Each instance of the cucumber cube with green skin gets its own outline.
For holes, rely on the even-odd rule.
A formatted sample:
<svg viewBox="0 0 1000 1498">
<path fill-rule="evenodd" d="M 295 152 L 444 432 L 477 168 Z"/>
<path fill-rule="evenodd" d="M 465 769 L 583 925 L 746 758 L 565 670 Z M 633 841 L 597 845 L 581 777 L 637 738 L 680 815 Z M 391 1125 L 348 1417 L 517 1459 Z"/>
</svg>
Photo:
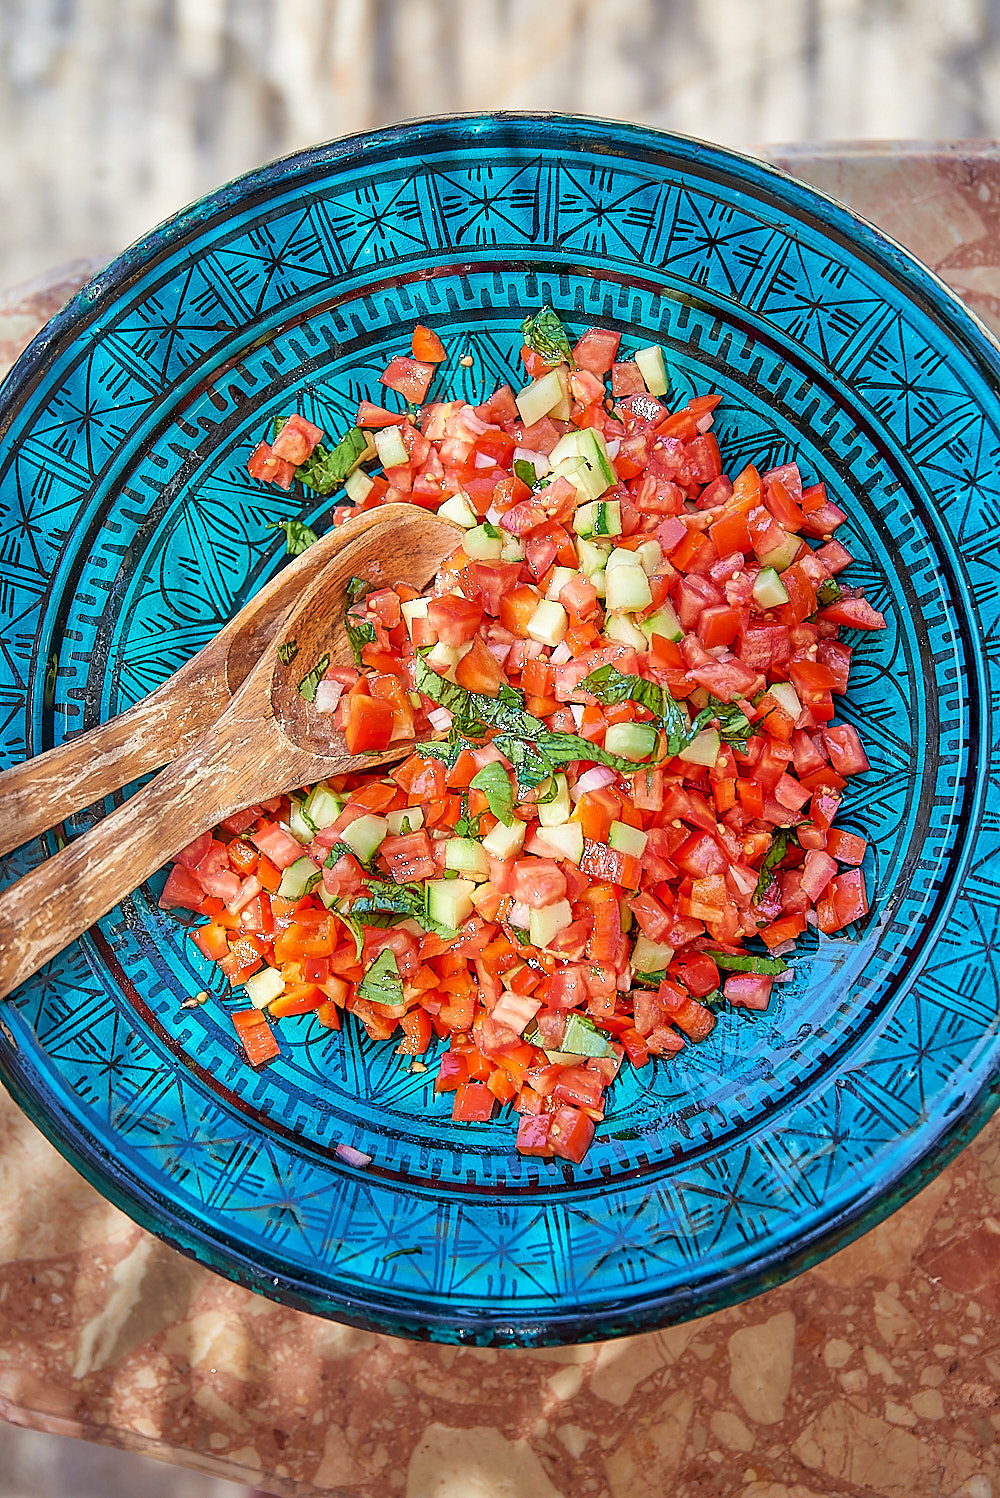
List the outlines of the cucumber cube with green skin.
<svg viewBox="0 0 1000 1498">
<path fill-rule="evenodd" d="M 317 830 L 322 830 L 336 821 L 345 803 L 345 798 L 332 791 L 327 785 L 321 782 L 314 787 L 306 799 L 303 808 L 303 814 Z"/>
<path fill-rule="evenodd" d="M 300 843 L 307 844 L 311 842 L 319 829 L 305 814 L 303 802 L 293 797 L 290 801 L 290 810 L 288 826 L 291 833 Z"/>
<path fill-rule="evenodd" d="M 464 493 L 459 491 L 439 506 L 437 513 L 446 519 L 466 529 L 479 528 L 479 518 L 474 511 Z"/>
<path fill-rule="evenodd" d="M 505 562 L 516 561 L 523 561 L 525 557 L 525 547 L 523 541 L 515 536 L 510 536 L 505 533 L 501 555 L 501 560 Z"/>
<path fill-rule="evenodd" d="M 625 614 L 612 613 L 608 615 L 604 630 L 604 638 L 613 643 L 628 645 L 643 653 L 649 650 L 649 641 L 641 629 Z"/>
<path fill-rule="evenodd" d="M 552 800 L 539 802 L 537 809 L 539 822 L 542 826 L 549 827 L 559 825 L 568 821 L 573 810 L 566 775 L 559 773 L 556 777 L 556 794 Z M 539 790 L 547 793 L 551 786 L 551 779 Z"/>
<path fill-rule="evenodd" d="M 425 884 L 428 915 L 432 920 L 452 929 L 458 929 L 474 911 L 472 896 L 477 886 L 472 880 L 459 878 L 452 880 L 428 880 Z"/>
<path fill-rule="evenodd" d="M 529 938 L 532 944 L 540 948 L 546 948 L 558 933 L 571 924 L 573 919 L 572 908 L 567 900 L 562 900 L 541 909 L 531 909 L 529 913 Z"/>
<path fill-rule="evenodd" d="M 385 469 L 408 465 L 409 456 L 402 440 L 398 425 L 394 424 L 377 430 L 374 434 L 374 440 L 379 460 Z"/>
<path fill-rule="evenodd" d="M 753 583 L 753 598 L 760 608 L 767 609 L 781 606 L 789 601 L 789 595 L 777 571 L 768 565 L 760 569 Z"/>
<path fill-rule="evenodd" d="M 503 550 L 503 534 L 490 535 L 481 523 L 467 531 L 461 546 L 472 560 L 491 561 L 499 561 Z"/>
<path fill-rule="evenodd" d="M 549 466 L 553 468 L 567 458 L 575 458 L 584 456 L 582 440 L 584 433 L 580 430 L 574 429 L 561 436 L 548 456 Z"/>
<path fill-rule="evenodd" d="M 655 941 L 641 934 L 636 940 L 630 959 L 632 967 L 636 972 L 655 973 L 667 968 L 674 955 L 674 948 L 665 943 Z"/>
<path fill-rule="evenodd" d="M 661 396 L 667 393 L 668 385 L 662 348 L 658 344 L 638 350 L 635 356 L 635 362 L 643 378 L 649 393 L 654 396 Z"/>
<path fill-rule="evenodd" d="M 418 807 L 407 807 L 398 810 L 387 812 L 386 819 L 390 833 L 394 836 L 405 835 L 419 830 L 424 824 L 424 815 L 422 809 Z"/>
<path fill-rule="evenodd" d="M 658 732 L 652 725 L 629 722 L 610 724 L 606 731 L 604 746 L 608 753 L 635 762 L 640 762 L 652 758 L 658 746 Z"/>
<path fill-rule="evenodd" d="M 374 487 L 373 481 L 369 475 L 358 467 L 345 479 L 344 488 L 348 498 L 355 504 L 362 504 L 369 495 Z"/>
<path fill-rule="evenodd" d="M 525 630 L 529 638 L 541 644 L 553 647 L 559 645 L 565 636 L 568 626 L 568 615 L 563 605 L 556 601 L 543 598 L 537 606 Z"/>
<path fill-rule="evenodd" d="M 640 829 L 631 826 L 614 819 L 610 826 L 608 837 L 609 846 L 620 852 L 641 858 L 645 850 L 648 839 L 647 834 Z"/>
<path fill-rule="evenodd" d="M 652 595 L 647 576 L 639 565 L 617 566 L 612 570 L 609 558 L 609 565 L 605 575 L 606 589 L 606 608 L 613 613 L 636 613 L 648 607 L 652 604 Z"/>
<path fill-rule="evenodd" d="M 281 995 L 285 987 L 285 982 L 276 968 L 265 966 L 245 980 L 244 985 L 253 1008 L 262 1009 Z"/>
<path fill-rule="evenodd" d="M 592 1057 L 613 1056 L 615 1052 L 607 1038 L 591 1021 L 577 1012 L 571 1011 L 568 1017 L 565 1034 L 561 1043 L 561 1052 L 572 1055 Z"/>
<path fill-rule="evenodd" d="M 580 570 L 586 575 L 592 577 L 596 573 L 604 573 L 611 549 L 611 543 L 607 541 L 595 541 L 580 537 L 577 548 Z"/>
<path fill-rule="evenodd" d="M 576 489 L 578 503 L 596 500 L 609 487 L 596 473 L 589 463 L 583 457 L 570 457 L 564 459 L 552 469 L 555 478 L 563 477 Z"/>
<path fill-rule="evenodd" d="M 525 426 L 532 426 L 546 415 L 553 414 L 565 402 L 568 385 L 560 376 L 560 365 L 520 389 L 514 398 L 518 411 Z"/>
<path fill-rule="evenodd" d="M 365 863 L 374 855 L 388 834 L 389 829 L 387 819 L 378 815 L 369 813 L 358 818 L 347 826 L 340 835 L 342 841 L 352 848 L 360 862 Z"/>
<path fill-rule="evenodd" d="M 659 609 L 640 622 L 639 627 L 651 640 L 653 635 L 658 634 L 676 643 L 683 638 L 684 630 L 672 605 L 667 601 Z"/>
<path fill-rule="evenodd" d="M 576 533 L 588 539 L 621 535 L 622 528 L 620 500 L 599 500 L 580 506 L 575 513 L 573 524 Z"/>
<path fill-rule="evenodd" d="M 548 856 L 577 865 L 581 862 L 584 849 L 584 836 L 580 822 L 568 821 L 561 824 L 549 826 L 538 826 L 535 835 L 538 846 L 545 849 Z"/>
<path fill-rule="evenodd" d="M 634 553 L 643 569 L 650 576 L 664 566 L 662 547 L 657 540 L 653 539 L 642 543 Z M 668 563 L 665 569 L 667 576 L 671 575 L 672 570 Z"/>
<path fill-rule="evenodd" d="M 509 827 L 500 821 L 483 839 L 482 846 L 489 856 L 503 862 L 509 861 L 519 853 L 524 843 L 526 828 L 525 823 L 516 819 Z"/>
<path fill-rule="evenodd" d="M 489 877 L 489 865 L 487 856 L 480 843 L 471 838 L 449 838 L 445 843 L 445 868 L 464 874 L 475 881 L 483 881 Z"/>
<path fill-rule="evenodd" d="M 277 894 L 284 899 L 297 900 L 322 883 L 322 871 L 311 858 L 304 856 L 296 860 L 283 871 Z"/>
<path fill-rule="evenodd" d="M 713 766 L 718 758 L 720 750 L 720 737 L 717 729 L 707 728 L 700 731 L 688 746 L 682 749 L 677 757 L 689 762 L 709 767 Z"/>
<path fill-rule="evenodd" d="M 802 544 L 801 538 L 797 535 L 783 532 L 784 540 L 772 550 L 758 556 L 762 566 L 772 567 L 779 573 L 783 572 L 794 560 Z"/>
</svg>

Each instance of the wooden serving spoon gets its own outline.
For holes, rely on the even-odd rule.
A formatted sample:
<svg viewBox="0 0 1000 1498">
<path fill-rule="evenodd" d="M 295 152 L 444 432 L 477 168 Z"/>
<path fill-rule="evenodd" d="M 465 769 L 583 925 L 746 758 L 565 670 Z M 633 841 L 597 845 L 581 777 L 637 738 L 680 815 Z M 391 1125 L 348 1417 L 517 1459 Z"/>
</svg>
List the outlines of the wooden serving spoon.
<svg viewBox="0 0 1000 1498">
<path fill-rule="evenodd" d="M 142 701 L 110 720 L 0 774 L 0 856 L 26 842 L 142 774 L 161 767 L 188 748 L 219 717 L 256 662 L 284 615 L 339 551 L 378 522 L 379 509 L 356 514 L 342 526 L 328 532 L 263 587 L 204 648 Z"/>
<path fill-rule="evenodd" d="M 407 741 L 379 755 L 351 756 L 329 713 L 319 712 L 298 688 L 326 654 L 331 665 L 352 662 L 343 624 L 346 583 L 357 575 L 380 587 L 404 580 L 421 589 L 462 536 L 458 528 L 410 505 L 388 505 L 374 511 L 362 533 L 332 556 L 327 567 L 305 587 L 220 717 L 146 787 L 90 831 L 14 884 L 0 898 L 0 999 L 9 994 L 189 842 L 239 809 L 325 777 L 402 758 L 411 747 Z M 134 777 L 135 764 L 124 764 L 123 781 Z"/>
</svg>

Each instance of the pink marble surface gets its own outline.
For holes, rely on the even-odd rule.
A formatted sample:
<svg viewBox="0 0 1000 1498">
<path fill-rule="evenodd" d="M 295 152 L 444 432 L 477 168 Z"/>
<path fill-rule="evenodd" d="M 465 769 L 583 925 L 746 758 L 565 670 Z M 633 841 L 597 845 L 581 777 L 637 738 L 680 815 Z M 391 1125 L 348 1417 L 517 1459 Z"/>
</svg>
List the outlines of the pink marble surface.
<svg viewBox="0 0 1000 1498">
<path fill-rule="evenodd" d="M 175 1254 L 110 1207 L 65 1164 L 4 1095 L 0 1113 L 0 1413 L 15 1422 L 137 1450 L 294 1498 L 651 1498 L 721 1494 L 750 1498 L 992 1498 L 1000 1489 L 1000 1124 L 996 1119 L 930 1187 L 867 1237 L 788 1285 L 738 1308 L 659 1333 L 598 1345 L 531 1353 L 409 1345 L 287 1311 L 216 1277 Z M 846 145 L 823 153 L 777 148 L 761 153 L 879 222 L 937 269 L 993 329 L 1000 331 L 1000 151 L 968 142 L 945 149 Z M 0 369 L 83 277 L 80 265 L 0 297 Z"/>
</svg>

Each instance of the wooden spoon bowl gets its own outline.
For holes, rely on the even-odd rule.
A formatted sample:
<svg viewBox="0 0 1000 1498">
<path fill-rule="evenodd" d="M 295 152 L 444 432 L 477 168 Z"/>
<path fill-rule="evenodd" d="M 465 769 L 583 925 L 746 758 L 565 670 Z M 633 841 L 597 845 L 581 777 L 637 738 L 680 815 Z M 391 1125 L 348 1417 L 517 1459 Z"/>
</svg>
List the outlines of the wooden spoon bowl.
<svg viewBox="0 0 1000 1498">
<path fill-rule="evenodd" d="M 331 558 L 329 565 L 302 590 L 299 598 L 216 723 L 142 791 L 84 835 L 0 895 L 0 998 L 5 997 L 189 842 L 239 809 L 327 776 L 402 758 L 411 747 L 408 741 L 381 754 L 352 758 L 331 719 L 300 695 L 299 684 L 325 654 L 333 665 L 353 660 L 343 625 L 347 581 L 358 575 L 378 588 L 402 580 L 422 589 L 461 537 L 458 528 L 410 505 L 390 505 L 373 512 L 372 524 Z"/>
</svg>

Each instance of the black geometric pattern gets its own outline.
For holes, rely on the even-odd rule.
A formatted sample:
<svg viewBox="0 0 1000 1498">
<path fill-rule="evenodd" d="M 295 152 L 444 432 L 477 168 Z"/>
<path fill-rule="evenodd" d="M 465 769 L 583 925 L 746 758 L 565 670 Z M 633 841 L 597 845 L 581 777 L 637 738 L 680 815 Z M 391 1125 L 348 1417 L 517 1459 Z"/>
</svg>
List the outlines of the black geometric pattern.
<svg viewBox="0 0 1000 1498">
<path fill-rule="evenodd" d="M 994 708 L 1000 688 L 1000 414 L 994 349 L 933 279 L 845 212 L 763 168 L 691 142 L 574 121 L 490 119 L 386 131 L 361 152 L 327 147 L 258 174 L 168 224 L 86 290 L 25 356 L 0 397 L 0 757 L 7 764 L 125 709 L 187 660 L 282 562 L 273 522 L 295 515 L 324 530 L 330 504 L 250 482 L 245 459 L 273 416 L 297 408 L 332 431 L 346 424 L 360 395 L 382 399 L 378 375 L 418 319 L 439 329 L 450 352 L 437 392 L 476 399 L 518 374 L 519 321 L 549 300 L 576 333 L 596 320 L 622 330 L 626 352 L 654 339 L 666 349 L 673 397 L 721 389 L 716 428 L 728 467 L 796 458 L 850 513 L 841 534 L 858 559 L 849 575 L 890 618 L 886 632 L 857 639 L 845 719 L 861 729 L 874 768 L 851 788 L 840 821 L 868 836 L 872 913 L 861 930 L 802 942 L 793 979 L 753 1024 L 728 1015 L 708 1042 L 620 1079 L 594 1146 L 579 1169 L 516 1156 L 511 1121 L 456 1127 L 432 1080 L 352 1026 L 333 1036 L 308 1017 L 282 1024 L 280 1058 L 260 1076 L 242 1063 L 228 1014 L 240 1004 L 156 901 L 159 875 L 18 992 L 0 1025 L 0 1073 L 23 1106 L 98 1187 L 175 1245 L 264 1292 L 339 1318 L 433 1339 L 532 1343 L 616 1334 L 703 1311 L 771 1284 L 898 1203 L 988 1114 L 997 1049 L 1000 797 Z M 13 879 L 56 846 L 51 837 L 6 859 L 0 881 Z M 360 1172 L 336 1158 L 339 1141 L 368 1151 L 374 1163 Z M 104 811 L 93 807 L 64 830 L 77 835 Z M 210 1001 L 192 1010 L 180 1001 L 206 987 Z"/>
</svg>

